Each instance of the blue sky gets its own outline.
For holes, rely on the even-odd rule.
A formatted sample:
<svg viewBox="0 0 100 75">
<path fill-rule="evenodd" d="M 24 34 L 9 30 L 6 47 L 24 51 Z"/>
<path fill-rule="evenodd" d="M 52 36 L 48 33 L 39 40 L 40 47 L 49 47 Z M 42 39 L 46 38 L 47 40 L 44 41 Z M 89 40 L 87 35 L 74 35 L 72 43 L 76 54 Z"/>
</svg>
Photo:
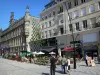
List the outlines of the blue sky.
<svg viewBox="0 0 100 75">
<path fill-rule="evenodd" d="M 24 16 L 25 14 L 27 4 L 30 8 L 30 14 L 33 16 L 39 17 L 40 12 L 44 9 L 44 6 L 51 0 L 0 0 L 0 28 L 4 29 L 3 30 L 7 28 L 9 25 L 10 16 L 11 12 L 14 12 L 14 18 L 17 19 L 18 19 Z"/>
</svg>

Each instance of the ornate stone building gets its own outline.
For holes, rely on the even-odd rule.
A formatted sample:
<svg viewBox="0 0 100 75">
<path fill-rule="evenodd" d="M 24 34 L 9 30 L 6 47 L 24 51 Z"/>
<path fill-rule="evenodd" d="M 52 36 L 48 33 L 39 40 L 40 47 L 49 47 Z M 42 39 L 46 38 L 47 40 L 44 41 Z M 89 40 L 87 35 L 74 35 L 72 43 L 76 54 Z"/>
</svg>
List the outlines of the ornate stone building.
<svg viewBox="0 0 100 75">
<path fill-rule="evenodd" d="M 11 12 L 10 23 L 8 28 L 3 31 L 2 32 L 0 36 L 1 38 L 0 46 L 2 46 L 0 48 L 5 51 L 8 51 L 6 52 L 12 54 L 17 52 L 20 53 L 20 51 L 29 51 L 30 52 L 31 51 L 30 46 L 30 44 L 29 44 L 31 40 L 33 32 L 33 26 L 38 24 L 39 22 L 39 18 L 34 17 L 30 15 L 29 8 L 27 5 L 26 10 L 25 16 L 24 16 L 18 20 L 15 20 L 14 17 L 14 12 Z"/>
</svg>

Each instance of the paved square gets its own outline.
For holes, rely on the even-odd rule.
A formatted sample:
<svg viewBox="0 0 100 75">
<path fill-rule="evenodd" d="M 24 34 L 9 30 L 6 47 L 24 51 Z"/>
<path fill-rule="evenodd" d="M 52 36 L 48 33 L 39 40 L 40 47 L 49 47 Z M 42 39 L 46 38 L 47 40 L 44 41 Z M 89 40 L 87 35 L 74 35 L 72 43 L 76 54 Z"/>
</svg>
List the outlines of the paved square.
<svg viewBox="0 0 100 75">
<path fill-rule="evenodd" d="M 49 75 L 50 71 L 49 68 L 50 70 L 49 66 L 43 66 L 32 64 L 27 63 L 23 63 L 15 61 L 4 59 L 0 58 L 0 75 Z M 73 70 L 75 69 L 71 69 L 70 74 L 71 75 L 100 75 L 100 64 L 96 64 L 96 67 L 86 67 L 84 62 L 79 62 L 81 63 L 77 63 L 77 69 Z M 56 75 L 70 75 L 68 74 L 62 74 L 60 73 L 61 69 L 60 66 L 57 66 L 56 71 Z"/>
</svg>

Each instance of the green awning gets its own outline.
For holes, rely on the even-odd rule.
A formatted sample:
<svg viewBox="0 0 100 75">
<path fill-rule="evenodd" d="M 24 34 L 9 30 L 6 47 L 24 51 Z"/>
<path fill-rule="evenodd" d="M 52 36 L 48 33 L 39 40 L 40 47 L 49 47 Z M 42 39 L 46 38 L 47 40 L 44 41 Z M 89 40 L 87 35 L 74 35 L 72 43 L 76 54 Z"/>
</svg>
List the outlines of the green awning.
<svg viewBox="0 0 100 75">
<path fill-rule="evenodd" d="M 75 48 L 76 47 L 80 46 L 80 44 L 75 44 Z M 71 45 L 74 46 L 74 44 Z"/>
</svg>

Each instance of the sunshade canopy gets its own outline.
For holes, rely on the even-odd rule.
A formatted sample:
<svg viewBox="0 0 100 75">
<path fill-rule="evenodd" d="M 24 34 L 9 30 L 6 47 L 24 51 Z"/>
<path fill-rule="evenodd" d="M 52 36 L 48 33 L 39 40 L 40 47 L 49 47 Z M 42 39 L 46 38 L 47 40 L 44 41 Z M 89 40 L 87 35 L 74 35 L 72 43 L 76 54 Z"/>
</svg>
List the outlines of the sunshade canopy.
<svg viewBox="0 0 100 75">
<path fill-rule="evenodd" d="M 55 52 L 51 52 L 48 54 L 57 54 Z"/>
<path fill-rule="evenodd" d="M 74 48 L 72 47 L 66 47 L 62 50 L 65 51 L 74 51 Z M 75 47 L 75 49 L 76 49 L 76 48 Z"/>
</svg>

